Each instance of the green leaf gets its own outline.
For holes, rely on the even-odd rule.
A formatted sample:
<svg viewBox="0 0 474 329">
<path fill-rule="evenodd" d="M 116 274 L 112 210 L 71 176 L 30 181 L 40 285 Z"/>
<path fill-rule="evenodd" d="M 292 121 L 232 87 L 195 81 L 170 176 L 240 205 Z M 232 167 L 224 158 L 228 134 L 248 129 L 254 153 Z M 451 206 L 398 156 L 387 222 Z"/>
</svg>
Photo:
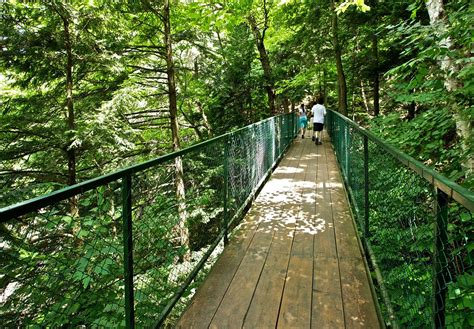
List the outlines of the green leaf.
<svg viewBox="0 0 474 329">
<path fill-rule="evenodd" d="M 82 280 L 83 286 L 83 288 L 86 289 L 87 289 L 87 288 L 89 285 L 91 281 L 91 277 L 87 276 Z"/>
</svg>

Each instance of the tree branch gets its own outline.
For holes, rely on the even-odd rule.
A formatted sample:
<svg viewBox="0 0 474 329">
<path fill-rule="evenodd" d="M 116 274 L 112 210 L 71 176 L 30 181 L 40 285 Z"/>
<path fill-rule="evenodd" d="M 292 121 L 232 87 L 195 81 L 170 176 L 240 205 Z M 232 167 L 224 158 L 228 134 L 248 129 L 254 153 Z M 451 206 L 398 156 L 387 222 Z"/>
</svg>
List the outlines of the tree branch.
<svg viewBox="0 0 474 329">
<path fill-rule="evenodd" d="M 127 66 L 138 70 L 142 70 L 152 72 L 157 72 L 161 73 L 166 74 L 166 70 L 164 70 L 156 68 L 150 68 L 137 65 L 127 65 Z"/>
</svg>

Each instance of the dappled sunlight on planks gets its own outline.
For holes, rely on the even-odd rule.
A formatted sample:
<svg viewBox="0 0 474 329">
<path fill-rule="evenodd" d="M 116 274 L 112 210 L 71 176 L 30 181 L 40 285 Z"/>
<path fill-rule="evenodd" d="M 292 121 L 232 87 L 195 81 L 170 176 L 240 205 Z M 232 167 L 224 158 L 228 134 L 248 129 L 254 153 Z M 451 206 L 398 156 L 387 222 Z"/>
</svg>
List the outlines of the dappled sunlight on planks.
<svg viewBox="0 0 474 329">
<path fill-rule="evenodd" d="M 226 248 L 178 324 L 180 328 L 379 328 L 378 322 L 367 276 L 352 221 L 343 184 L 336 166 L 335 158 L 328 142 L 318 147 L 309 139 L 297 139 L 253 203 L 245 218 L 233 234 L 230 245 Z"/>
</svg>

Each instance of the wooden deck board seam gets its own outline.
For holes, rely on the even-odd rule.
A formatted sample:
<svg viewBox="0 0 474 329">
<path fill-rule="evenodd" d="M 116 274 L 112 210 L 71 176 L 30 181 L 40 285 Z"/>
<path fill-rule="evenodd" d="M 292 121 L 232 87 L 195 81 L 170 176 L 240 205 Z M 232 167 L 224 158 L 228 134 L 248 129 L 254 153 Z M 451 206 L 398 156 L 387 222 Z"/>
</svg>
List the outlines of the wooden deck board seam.
<svg viewBox="0 0 474 329">
<path fill-rule="evenodd" d="M 253 290 L 252 296 L 250 300 L 250 302 L 245 313 L 242 321 L 241 328 L 243 328 L 246 319 L 252 303 L 253 298 L 254 300 L 256 289 L 257 291 L 258 283 L 259 283 L 267 261 L 270 253 L 271 248 L 274 242 L 275 236 L 275 231 L 272 231 L 272 239 L 268 248 L 268 250 L 266 253 L 265 259 L 263 263 L 263 265 L 260 271 L 257 281 Z"/>
<path fill-rule="evenodd" d="M 212 324 L 217 313 L 232 283 L 233 282 L 237 272 L 241 265 L 244 258 L 250 247 L 251 246 L 257 232 L 258 226 L 261 224 L 259 223 L 255 228 L 250 241 L 245 249 L 245 252 L 239 262 L 239 265 L 236 267 L 231 280 L 229 281 L 226 289 L 224 294 L 222 296 L 221 300 L 220 300 L 218 305 L 214 311 L 214 313 L 209 322 L 208 328 L 210 328 L 211 324 Z"/>
<path fill-rule="evenodd" d="M 268 248 L 262 268 L 259 274 L 259 276 L 254 288 L 251 299 L 244 316 L 242 321 L 241 328 L 243 328 L 247 319 L 253 299 L 254 299 L 263 271 L 264 272 L 271 250 L 276 234 L 275 230 L 272 233 L 272 240 Z M 300 151 L 294 153 L 298 160 L 297 168 L 301 167 L 300 166 L 302 155 L 304 153 L 302 148 L 299 149 L 295 148 L 295 152 L 296 150 Z M 278 323 L 279 314 L 281 307 L 282 298 L 284 289 L 284 286 L 283 287 L 280 299 L 280 304 L 278 310 L 276 321 Z M 288 270 L 291 257 L 288 257 L 288 262 L 286 266 L 286 270 L 285 279 L 283 286 L 286 282 L 286 277 Z M 293 190 L 289 189 L 284 194 L 291 194 Z M 294 179 L 297 174 L 295 170 L 295 173 L 293 173 L 291 178 Z M 294 239 L 292 239 L 290 250 L 292 249 Z M 294 235 L 296 229 L 295 225 L 292 230 Z M 276 328 L 276 323 L 275 325 Z"/>
<path fill-rule="evenodd" d="M 282 289 L 281 294 L 280 300 L 277 317 L 276 319 L 275 328 L 277 328 L 280 320 L 281 311 L 282 307 L 284 292 L 285 292 L 286 284 L 288 280 L 288 275 L 289 267 L 291 259 L 291 254 L 293 249 L 296 232 L 297 224 L 296 226 L 296 222 L 293 228 L 293 236 L 289 253 L 288 262 L 286 268 L 285 278 Z M 304 154 L 303 150 L 304 152 L 305 147 L 301 147 L 300 155 L 297 169 L 301 166 L 302 158 L 301 154 Z"/>
<path fill-rule="evenodd" d="M 283 300 L 284 292 L 285 292 L 286 284 L 288 280 L 288 275 L 289 267 L 291 259 L 291 253 L 293 249 L 294 243 L 294 238 L 296 234 L 296 224 L 293 230 L 293 238 L 291 242 L 290 253 L 288 258 L 288 262 L 286 268 L 285 278 L 282 289 L 281 294 L 280 300 L 277 317 L 276 319 L 275 328 L 277 328 L 280 318 Z"/>
<path fill-rule="evenodd" d="M 338 250 L 338 244 L 336 231 L 336 227 L 334 215 L 333 188 L 330 188 L 329 191 L 330 204 L 331 206 L 332 222 L 334 233 L 334 241 L 336 252 L 337 257 L 336 258 L 338 271 L 339 281 L 340 294 L 342 302 L 342 306 L 343 320 L 344 328 L 347 328 L 346 317 L 345 303 L 344 299 L 343 286 L 343 279 L 341 274 L 340 257 Z M 327 176 L 330 181 L 331 176 L 328 165 L 327 170 Z M 328 158 L 327 153 L 327 149 L 326 147 L 324 152 L 327 164 Z"/>
<path fill-rule="evenodd" d="M 314 253 L 315 247 L 315 238 L 313 234 L 313 242 L 312 247 L 313 253 L 312 268 L 311 299 L 311 305 L 310 324 L 310 328 L 314 328 L 313 323 L 313 318 L 314 318 L 312 314 L 314 309 L 314 302 L 315 280 L 315 257 Z M 316 157 L 316 167 L 314 180 L 317 184 L 318 178 L 318 175 L 320 163 L 319 162 L 319 157 Z M 314 192 L 316 197 L 318 189 L 317 185 L 316 183 L 315 185 Z M 317 202 L 314 202 L 314 207 L 316 213 L 318 209 L 318 207 Z"/>
</svg>

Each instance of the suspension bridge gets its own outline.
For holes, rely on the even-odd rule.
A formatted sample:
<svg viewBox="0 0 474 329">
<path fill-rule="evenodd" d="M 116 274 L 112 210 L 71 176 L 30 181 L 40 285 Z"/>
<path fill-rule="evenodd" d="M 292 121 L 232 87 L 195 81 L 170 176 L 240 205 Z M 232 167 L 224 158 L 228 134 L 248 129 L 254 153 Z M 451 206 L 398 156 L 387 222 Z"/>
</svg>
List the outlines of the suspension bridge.
<svg viewBox="0 0 474 329">
<path fill-rule="evenodd" d="M 467 327 L 473 323 L 473 193 L 392 147 L 345 117 L 329 110 L 323 146 L 297 136 L 297 118 L 292 114 L 277 116 L 176 152 L 45 195 L 0 209 L 2 268 L 0 294 L 0 316 L 5 327 L 48 327 L 71 326 L 101 327 L 260 328 L 278 327 L 304 328 Z"/>
<path fill-rule="evenodd" d="M 310 328 L 359 328 L 379 328 L 376 309 L 370 286 L 369 275 L 365 266 L 336 159 L 327 137 L 325 144 L 316 146 L 308 134 L 306 139 L 296 139 L 253 203 L 240 228 L 224 251 L 178 324 L 179 328 Z"/>
</svg>

